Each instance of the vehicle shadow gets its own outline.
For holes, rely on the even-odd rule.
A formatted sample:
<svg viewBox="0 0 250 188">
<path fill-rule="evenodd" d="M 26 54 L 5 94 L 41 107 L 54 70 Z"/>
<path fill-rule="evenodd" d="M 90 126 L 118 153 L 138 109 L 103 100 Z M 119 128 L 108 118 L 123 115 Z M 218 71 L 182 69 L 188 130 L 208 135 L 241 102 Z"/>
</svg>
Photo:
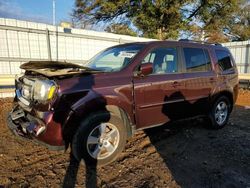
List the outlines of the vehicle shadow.
<svg viewBox="0 0 250 188">
<path fill-rule="evenodd" d="M 146 135 L 150 138 L 151 144 L 155 147 L 156 151 L 161 157 L 169 170 L 172 174 L 174 180 L 182 187 L 203 187 L 203 184 L 198 184 L 192 174 L 198 171 L 200 175 L 199 176 L 205 177 L 204 171 L 200 166 L 200 162 L 202 165 L 203 159 L 199 157 L 199 153 L 200 149 L 199 140 L 194 142 L 195 133 L 199 135 L 196 136 L 206 135 L 206 131 L 209 131 L 208 127 L 208 123 L 204 121 L 205 119 L 198 114 L 205 114 L 208 109 L 205 99 L 200 99 L 195 101 L 189 102 L 181 92 L 176 92 L 171 95 L 164 97 L 165 104 L 162 107 L 161 113 L 165 115 L 170 121 L 161 126 L 145 130 Z M 171 102 L 177 99 L 184 99 L 179 102 Z M 185 118 L 196 116 L 195 118 L 184 119 Z"/>
<path fill-rule="evenodd" d="M 246 123 L 249 121 L 249 111 L 245 110 L 242 106 L 235 106 L 230 118 L 230 120 L 226 127 L 220 130 L 214 130 L 209 128 L 206 119 L 202 118 L 188 119 L 190 120 L 173 121 L 161 126 L 144 130 L 145 133 L 149 138 L 156 151 L 161 157 L 171 173 L 173 179 L 183 188 L 196 187 L 247 187 L 249 179 L 248 177 L 249 167 L 246 163 L 249 153 L 245 148 L 245 144 L 249 143 L 249 139 L 245 135 L 249 129 Z M 235 136 L 239 141 L 235 141 Z M 239 143 L 244 143 L 243 146 Z M 242 166 L 246 166 L 243 169 Z"/>
<path fill-rule="evenodd" d="M 193 179 L 192 170 L 197 171 L 196 170 L 197 164 L 191 164 L 192 169 L 190 167 L 190 161 L 200 163 L 200 159 L 195 156 L 195 153 L 199 153 L 189 145 L 194 144 L 192 140 L 192 135 L 193 137 L 194 132 L 199 131 L 198 132 L 204 129 L 203 120 L 201 119 L 198 120 L 190 119 L 186 120 L 169 122 L 161 126 L 144 130 L 144 132 L 150 140 L 151 144 L 153 145 L 157 152 L 163 160 L 166 166 L 171 173 L 173 179 L 182 187 L 195 187 L 193 183 L 194 181 Z M 192 158 L 188 163 L 187 160 L 189 159 L 187 155 L 189 149 L 192 154 Z"/>
</svg>

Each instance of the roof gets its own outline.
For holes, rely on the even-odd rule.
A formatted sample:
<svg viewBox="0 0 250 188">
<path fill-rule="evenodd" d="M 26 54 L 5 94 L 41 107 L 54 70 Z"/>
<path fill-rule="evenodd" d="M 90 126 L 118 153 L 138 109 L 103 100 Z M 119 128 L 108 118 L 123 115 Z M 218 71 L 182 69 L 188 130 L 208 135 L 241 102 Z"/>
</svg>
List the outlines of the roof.
<svg viewBox="0 0 250 188">
<path fill-rule="evenodd" d="M 196 47 L 203 46 L 219 48 L 227 48 L 222 45 L 223 44 L 217 43 L 212 43 L 204 41 L 196 41 L 190 40 L 182 39 L 178 41 L 176 40 L 170 40 L 160 41 L 156 40 L 154 41 L 138 42 L 127 43 L 116 45 L 119 46 L 125 46 L 134 44 L 155 45 L 164 43 L 169 44 L 175 45 L 173 44 L 180 46 L 180 44 L 183 45 L 188 46 L 192 45 L 190 46 L 198 46 Z"/>
</svg>

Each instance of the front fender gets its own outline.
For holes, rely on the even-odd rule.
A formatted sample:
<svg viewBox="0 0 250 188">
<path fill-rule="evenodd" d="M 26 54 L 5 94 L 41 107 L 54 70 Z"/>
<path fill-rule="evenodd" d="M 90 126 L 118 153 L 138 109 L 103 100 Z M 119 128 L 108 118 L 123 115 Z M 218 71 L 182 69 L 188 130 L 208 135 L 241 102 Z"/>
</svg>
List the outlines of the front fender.
<svg viewBox="0 0 250 188">
<path fill-rule="evenodd" d="M 71 108 L 75 115 L 82 118 L 86 117 L 88 115 L 97 111 L 108 111 L 110 110 L 106 107 L 109 106 L 115 106 L 123 110 L 128 116 L 128 117 L 132 122 L 134 124 L 132 101 L 127 100 L 127 98 L 119 95 L 112 94 L 102 95 L 93 90 L 90 90 L 86 95 L 71 106 Z"/>
<path fill-rule="evenodd" d="M 105 107 L 107 103 L 106 98 L 92 90 L 90 90 L 86 95 L 71 106 L 72 111 L 78 116 L 85 116 L 85 115 L 98 110 L 105 110 Z"/>
<path fill-rule="evenodd" d="M 131 136 L 132 134 L 133 117 L 132 112 L 132 104 L 125 99 L 116 95 L 110 95 L 110 94 L 105 96 L 100 94 L 93 90 L 89 90 L 87 94 L 76 102 L 71 106 L 71 110 L 68 114 L 66 120 L 63 125 L 64 138 L 68 140 L 71 140 L 72 136 L 73 136 L 75 131 L 78 127 L 80 122 L 85 118 L 92 113 L 94 113 L 100 111 L 108 112 L 116 115 L 122 119 L 126 128 L 128 131 L 128 136 Z"/>
</svg>

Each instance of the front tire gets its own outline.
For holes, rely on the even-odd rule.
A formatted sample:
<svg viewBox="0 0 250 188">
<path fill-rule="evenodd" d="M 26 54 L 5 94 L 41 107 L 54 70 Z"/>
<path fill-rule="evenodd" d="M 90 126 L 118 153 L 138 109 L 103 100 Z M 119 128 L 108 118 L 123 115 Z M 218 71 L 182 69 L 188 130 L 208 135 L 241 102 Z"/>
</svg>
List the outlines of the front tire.
<svg viewBox="0 0 250 188">
<path fill-rule="evenodd" d="M 229 99 L 225 96 L 220 96 L 212 105 L 209 113 L 209 117 L 210 123 L 212 128 L 216 129 L 220 129 L 222 128 L 228 123 L 229 117 L 231 110 L 231 105 Z"/>
<path fill-rule="evenodd" d="M 125 126 L 122 119 L 108 112 L 100 112 L 91 115 L 83 121 L 75 134 L 72 141 L 72 153 L 79 162 L 82 158 L 88 165 L 96 165 L 101 166 L 105 165 L 114 161 L 117 157 L 122 151 L 125 145 L 127 137 Z"/>
</svg>

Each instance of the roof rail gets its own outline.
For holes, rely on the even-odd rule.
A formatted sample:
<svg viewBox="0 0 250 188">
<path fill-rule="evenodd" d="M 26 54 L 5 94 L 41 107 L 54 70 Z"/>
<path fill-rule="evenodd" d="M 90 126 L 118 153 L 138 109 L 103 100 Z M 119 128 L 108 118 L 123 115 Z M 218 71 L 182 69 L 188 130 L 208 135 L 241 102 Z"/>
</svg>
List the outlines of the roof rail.
<svg viewBox="0 0 250 188">
<path fill-rule="evenodd" d="M 222 46 L 222 44 L 218 43 L 212 43 L 204 41 L 200 41 L 185 39 L 179 39 L 179 41 L 186 42 L 192 42 L 196 43 L 207 44 L 219 46 Z"/>
</svg>

